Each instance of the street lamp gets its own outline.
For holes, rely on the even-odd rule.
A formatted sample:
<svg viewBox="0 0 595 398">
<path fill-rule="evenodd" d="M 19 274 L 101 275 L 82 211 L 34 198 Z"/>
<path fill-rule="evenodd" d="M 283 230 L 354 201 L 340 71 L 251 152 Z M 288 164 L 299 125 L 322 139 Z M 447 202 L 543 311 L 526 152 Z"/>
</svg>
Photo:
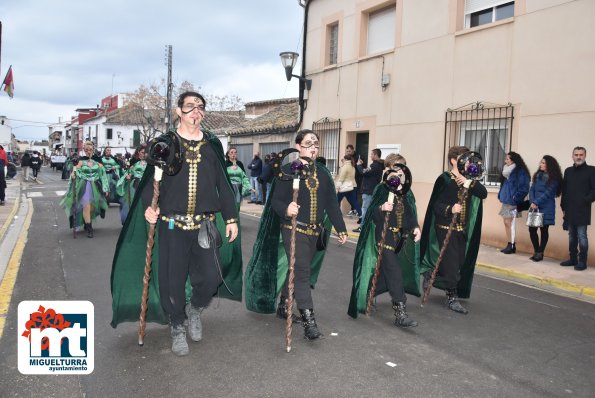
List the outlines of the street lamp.
<svg viewBox="0 0 595 398">
<path fill-rule="evenodd" d="M 305 87 L 308 91 L 311 89 L 312 81 L 311 79 L 307 79 L 298 75 L 292 74 L 293 69 L 297 61 L 299 54 L 295 52 L 281 52 L 280 56 L 282 64 L 285 70 L 287 81 L 290 81 L 293 76 L 297 78 L 305 83 Z"/>
</svg>

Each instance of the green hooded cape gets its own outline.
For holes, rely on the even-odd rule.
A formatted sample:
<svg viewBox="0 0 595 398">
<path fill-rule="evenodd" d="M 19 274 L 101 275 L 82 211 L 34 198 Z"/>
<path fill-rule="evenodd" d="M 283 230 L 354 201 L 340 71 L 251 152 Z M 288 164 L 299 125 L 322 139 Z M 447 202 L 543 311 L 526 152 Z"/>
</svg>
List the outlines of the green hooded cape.
<svg viewBox="0 0 595 398">
<path fill-rule="evenodd" d="M 253 253 L 248 264 L 245 275 L 245 294 L 246 308 L 251 311 L 262 313 L 275 313 L 275 299 L 284 285 L 288 270 L 288 261 L 281 236 L 281 225 L 279 217 L 272 208 L 270 199 L 268 200 L 263 210 L 255 244 L 253 248 Z M 316 252 L 311 263 L 311 272 L 310 283 L 313 288 L 317 281 L 326 250 Z M 331 225 L 329 218 L 325 217 L 323 225 L 327 232 L 326 236 L 327 242 L 330 237 Z M 316 167 L 326 172 L 331 179 L 330 173 L 324 165 L 318 162 Z M 274 192 L 277 178 L 272 183 L 270 197 L 271 199 Z"/>
<path fill-rule="evenodd" d="M 457 286 L 457 293 L 460 298 L 469 298 L 472 284 L 474 271 L 481 238 L 482 212 L 482 200 L 474 196 L 469 196 L 471 197 L 466 230 L 466 243 L 465 260 L 460 269 L 460 279 Z M 421 246 L 421 273 L 429 272 L 433 271 L 440 252 L 440 247 L 436 236 L 434 210 L 434 205 L 442 192 L 451 181 L 450 172 L 444 172 L 436 181 L 427 209 L 422 233 Z M 444 290 L 444 279 L 437 275 L 433 286 L 440 289 Z"/>
<path fill-rule="evenodd" d="M 353 283 L 348 312 L 349 317 L 357 318 L 358 313 L 365 313 L 367 308 L 367 302 L 370 285 L 375 269 L 378 254 L 378 250 L 375 232 L 376 224 L 373 218 L 373 209 L 387 201 L 389 191 L 384 184 L 378 184 L 374 191 L 372 199 L 362 223 L 362 230 L 359 237 L 354 258 L 353 271 Z M 401 267 L 403 279 L 403 285 L 405 292 L 419 297 L 421 293 L 419 282 L 419 269 L 420 257 L 419 244 L 414 243 L 414 236 L 410 234 L 399 253 L 398 258 Z M 406 199 L 413 212 L 413 216 L 417 221 L 417 212 L 414 195 L 411 190 L 406 193 Z M 387 289 L 376 291 L 376 295 L 386 292 Z"/>
<path fill-rule="evenodd" d="M 146 256 L 146 250 L 149 226 L 144 217 L 145 209 L 142 202 L 140 193 L 147 184 L 153 185 L 154 166 L 148 165 L 133 200 L 131 208 L 118 240 L 112 265 L 111 281 L 112 301 L 112 319 L 111 324 L 114 328 L 120 323 L 130 321 L 139 321 L 140 307 L 143 285 L 143 278 Z M 240 228 L 238 220 L 238 237 L 230 244 L 225 236 L 226 225 L 220 213 L 216 213 L 216 220 L 217 227 L 223 238 L 223 243 L 219 250 L 221 268 L 225 282 L 230 291 L 223 284 L 219 286 L 218 295 L 225 298 L 241 301 L 242 293 L 242 264 Z M 148 308 L 146 318 L 147 322 L 153 322 L 167 324 L 168 320 L 160 303 L 158 279 L 159 257 L 158 224 L 155 231 L 152 261 L 152 271 L 149 286 Z M 221 142 L 212 134 L 203 130 L 206 139 L 214 148 L 222 168 L 225 172 L 225 164 Z M 189 279 L 186 285 L 186 295 L 189 300 L 191 291 Z"/>
</svg>

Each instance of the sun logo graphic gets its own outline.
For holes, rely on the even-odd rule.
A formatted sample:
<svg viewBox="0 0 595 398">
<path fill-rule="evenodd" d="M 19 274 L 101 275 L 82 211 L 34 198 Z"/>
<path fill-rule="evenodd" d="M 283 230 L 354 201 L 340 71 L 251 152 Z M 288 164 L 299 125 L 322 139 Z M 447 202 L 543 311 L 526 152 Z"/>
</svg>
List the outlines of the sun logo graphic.
<svg viewBox="0 0 595 398">
<path fill-rule="evenodd" d="M 18 369 L 23 374 L 88 374 L 92 372 L 94 367 L 94 308 L 92 303 L 88 301 L 22 301 L 18 307 Z"/>
</svg>

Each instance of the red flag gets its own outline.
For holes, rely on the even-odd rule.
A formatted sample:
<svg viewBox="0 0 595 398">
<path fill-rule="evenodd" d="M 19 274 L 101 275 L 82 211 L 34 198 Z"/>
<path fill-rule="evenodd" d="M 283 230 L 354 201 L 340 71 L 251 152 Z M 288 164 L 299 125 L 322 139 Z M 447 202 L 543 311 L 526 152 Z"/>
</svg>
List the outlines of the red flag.
<svg viewBox="0 0 595 398">
<path fill-rule="evenodd" d="M 8 71 L 4 79 L 3 83 L 4 87 L 4 91 L 8 94 L 10 98 L 13 98 L 14 90 L 14 83 L 12 70 L 12 66 L 10 66 Z"/>
</svg>

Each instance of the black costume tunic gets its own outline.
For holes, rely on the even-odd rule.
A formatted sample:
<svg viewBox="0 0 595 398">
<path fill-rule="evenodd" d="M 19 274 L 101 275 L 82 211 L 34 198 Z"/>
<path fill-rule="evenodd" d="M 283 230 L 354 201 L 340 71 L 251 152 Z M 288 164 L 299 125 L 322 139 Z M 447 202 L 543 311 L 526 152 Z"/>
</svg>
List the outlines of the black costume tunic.
<svg viewBox="0 0 595 398">
<path fill-rule="evenodd" d="M 299 309 L 313 309 L 313 304 L 310 289 L 311 263 L 316 253 L 316 243 L 326 214 L 339 234 L 346 234 L 346 228 L 336 197 L 335 186 L 328 173 L 316 168 L 314 173 L 308 175 L 306 179 L 300 180 L 298 198 L 297 202 L 300 207 L 297 215 L 295 273 L 295 298 Z M 271 205 L 283 224 L 281 230 L 283 241 L 288 258 L 290 254 L 291 218 L 286 215 L 287 208 L 292 201 L 293 181 L 278 180 L 277 185 L 272 193 Z M 282 293 L 283 297 L 288 297 L 288 278 L 286 278 Z"/>
<path fill-rule="evenodd" d="M 485 187 L 477 181 L 472 181 L 467 196 L 452 232 L 447 249 L 442 260 L 442 265 L 439 270 L 439 275 L 445 278 L 445 289 L 455 289 L 460 279 L 460 268 L 465 261 L 465 253 L 467 241 L 466 227 L 468 222 L 471 195 L 484 200 L 487 196 L 487 191 Z M 451 180 L 440 195 L 434 205 L 434 210 L 436 234 L 440 247 L 442 246 L 452 219 L 452 207 L 459 202 L 459 194 L 464 188 L 458 185 L 453 174 L 450 173 Z"/>
<path fill-rule="evenodd" d="M 218 247 L 204 249 L 198 245 L 198 232 L 203 216 L 214 220 L 213 213 L 220 212 L 226 224 L 238 222 L 237 213 L 233 194 L 222 166 L 212 145 L 205 139 L 198 141 L 191 141 L 180 137 L 182 148 L 182 166 L 179 172 L 172 176 L 164 174 L 161 184 L 159 203 L 160 212 L 159 235 L 159 288 L 162 307 L 169 316 L 171 325 L 178 325 L 184 323 L 186 298 L 185 291 L 186 280 L 189 276 L 192 289 L 191 304 L 197 308 L 207 307 L 222 281 L 222 274 Z M 151 184 L 147 184 L 142 194 L 145 206 L 149 207 L 152 194 Z"/>
</svg>

